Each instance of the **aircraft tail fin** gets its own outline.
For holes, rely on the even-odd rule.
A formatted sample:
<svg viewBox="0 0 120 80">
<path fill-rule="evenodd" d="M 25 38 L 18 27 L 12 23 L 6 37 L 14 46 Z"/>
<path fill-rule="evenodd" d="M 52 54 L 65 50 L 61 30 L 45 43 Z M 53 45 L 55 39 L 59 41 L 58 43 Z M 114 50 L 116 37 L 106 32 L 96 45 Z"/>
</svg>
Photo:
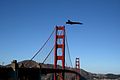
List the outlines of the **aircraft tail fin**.
<svg viewBox="0 0 120 80">
<path fill-rule="evenodd" d="M 68 22 L 71 22 L 69 19 Z"/>
</svg>

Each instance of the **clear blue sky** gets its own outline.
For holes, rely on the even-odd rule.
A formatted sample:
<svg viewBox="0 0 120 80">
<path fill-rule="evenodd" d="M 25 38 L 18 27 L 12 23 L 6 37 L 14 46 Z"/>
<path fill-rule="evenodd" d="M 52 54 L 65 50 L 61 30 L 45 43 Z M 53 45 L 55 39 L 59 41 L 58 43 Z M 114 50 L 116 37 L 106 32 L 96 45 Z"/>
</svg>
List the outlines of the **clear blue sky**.
<svg viewBox="0 0 120 80">
<path fill-rule="evenodd" d="M 81 68 L 82 68 L 90 72 L 101 73 L 119 73 L 120 75 L 120 0 L 0 0 L 0 64 L 5 61 L 5 64 L 10 63 L 13 59 L 17 59 L 19 61 L 27 59 L 30 59 L 33 55 L 41 46 L 45 41 L 53 29 L 56 25 L 65 25 L 66 27 L 68 38 L 69 45 L 72 61 L 74 63 L 76 57 L 80 57 L 81 63 Z M 84 23 L 84 25 L 66 25 L 65 22 L 69 19 L 75 21 L 80 21 Z"/>
</svg>

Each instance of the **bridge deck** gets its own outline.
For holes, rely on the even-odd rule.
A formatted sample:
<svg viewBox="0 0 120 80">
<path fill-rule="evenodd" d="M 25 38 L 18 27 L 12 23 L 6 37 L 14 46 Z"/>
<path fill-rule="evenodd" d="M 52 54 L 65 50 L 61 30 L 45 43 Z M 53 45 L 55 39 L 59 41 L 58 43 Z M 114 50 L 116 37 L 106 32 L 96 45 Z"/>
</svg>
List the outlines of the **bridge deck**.
<svg viewBox="0 0 120 80">
<path fill-rule="evenodd" d="M 46 68 L 18 68 L 15 70 L 14 70 L 10 67 L 8 68 L 0 68 L 0 79 L 7 78 L 7 77 L 10 78 L 15 77 L 16 73 L 18 77 L 28 76 L 35 77 L 39 77 L 41 73 L 41 76 L 43 74 L 56 73 L 63 73 L 61 72 L 69 73 L 73 73 L 80 76 L 80 73 L 77 72 L 72 70 L 66 69 L 60 69 Z"/>
</svg>

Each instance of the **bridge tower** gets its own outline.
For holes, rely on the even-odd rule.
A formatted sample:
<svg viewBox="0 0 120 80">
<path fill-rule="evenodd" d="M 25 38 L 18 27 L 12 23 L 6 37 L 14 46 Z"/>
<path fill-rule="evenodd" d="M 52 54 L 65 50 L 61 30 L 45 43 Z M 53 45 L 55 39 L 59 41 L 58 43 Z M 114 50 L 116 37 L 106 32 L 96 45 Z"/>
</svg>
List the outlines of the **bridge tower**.
<svg viewBox="0 0 120 80">
<path fill-rule="evenodd" d="M 62 62 L 62 69 L 65 69 L 65 26 L 56 26 L 55 38 L 55 42 L 54 55 L 54 69 L 57 69 L 57 64 L 59 60 Z M 60 78 L 59 76 L 60 80 L 64 80 L 64 73 L 61 73 L 59 74 Z M 55 72 L 54 75 L 54 80 L 57 80 L 58 79 L 57 75 L 58 76 Z"/>
<path fill-rule="evenodd" d="M 80 73 L 80 59 L 78 58 L 76 58 L 75 65 L 76 71 Z M 80 76 L 76 75 L 76 80 L 80 80 Z"/>
</svg>

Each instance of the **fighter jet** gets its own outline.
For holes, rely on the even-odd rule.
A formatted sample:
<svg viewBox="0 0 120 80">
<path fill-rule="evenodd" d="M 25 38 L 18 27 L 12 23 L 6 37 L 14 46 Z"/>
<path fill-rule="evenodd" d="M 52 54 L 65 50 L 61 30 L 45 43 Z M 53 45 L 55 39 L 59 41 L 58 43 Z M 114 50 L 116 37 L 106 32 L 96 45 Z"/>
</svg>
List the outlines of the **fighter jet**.
<svg viewBox="0 0 120 80">
<path fill-rule="evenodd" d="M 65 23 L 68 24 L 72 24 L 70 25 L 75 24 L 82 24 L 84 23 L 76 22 L 75 22 L 68 20 L 69 21 Z"/>
</svg>

